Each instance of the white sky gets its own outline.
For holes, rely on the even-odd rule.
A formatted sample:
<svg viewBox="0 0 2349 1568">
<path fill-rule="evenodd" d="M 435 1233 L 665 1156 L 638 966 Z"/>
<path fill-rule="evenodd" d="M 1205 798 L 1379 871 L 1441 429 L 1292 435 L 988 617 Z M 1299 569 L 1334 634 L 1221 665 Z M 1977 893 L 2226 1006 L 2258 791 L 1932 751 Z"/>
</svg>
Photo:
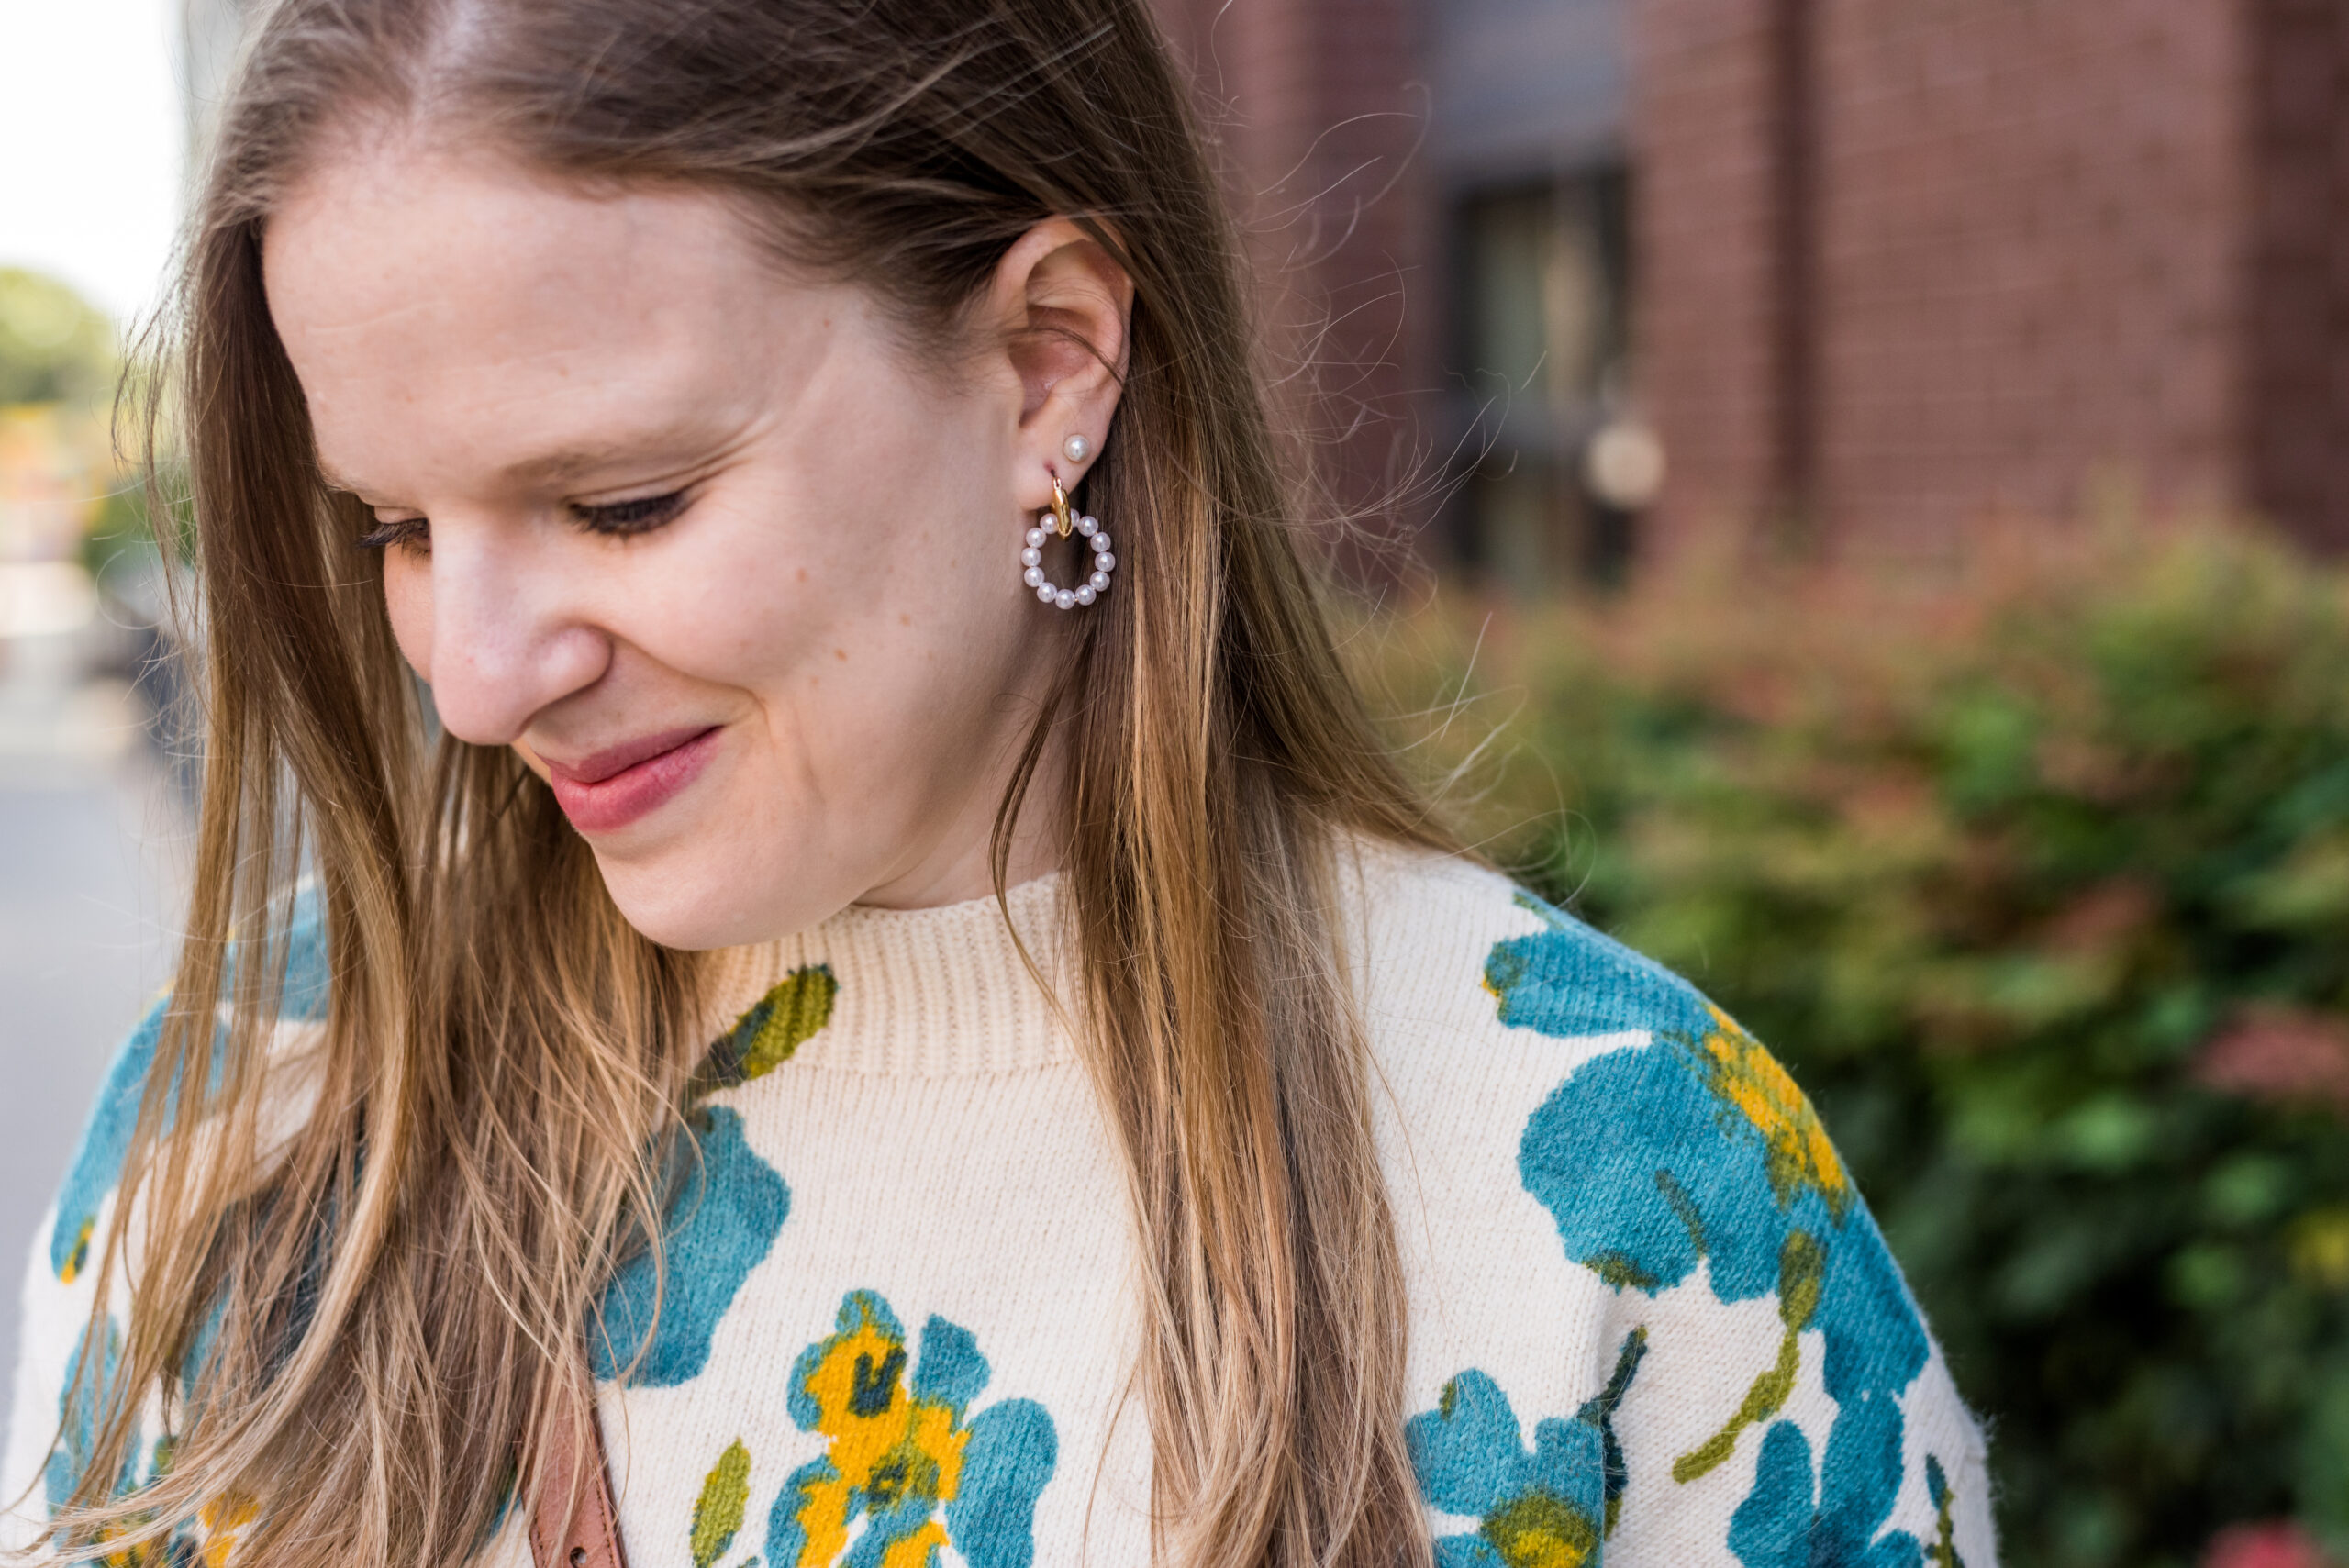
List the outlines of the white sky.
<svg viewBox="0 0 2349 1568">
<path fill-rule="evenodd" d="M 175 73 L 179 26 L 175 0 L 0 0 L 0 265 L 29 266 L 60 277 L 121 320 L 150 307 L 158 295 L 180 210 L 184 119 Z"/>
</svg>

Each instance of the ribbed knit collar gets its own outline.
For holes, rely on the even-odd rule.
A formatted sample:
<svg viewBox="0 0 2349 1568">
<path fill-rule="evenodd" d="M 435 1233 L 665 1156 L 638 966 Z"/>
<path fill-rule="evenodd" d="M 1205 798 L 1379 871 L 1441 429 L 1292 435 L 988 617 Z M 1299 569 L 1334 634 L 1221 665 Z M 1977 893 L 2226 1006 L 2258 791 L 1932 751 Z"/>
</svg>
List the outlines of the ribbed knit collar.
<svg viewBox="0 0 2349 1568">
<path fill-rule="evenodd" d="M 1012 928 L 1068 1006 L 1077 999 L 1059 911 L 1061 876 L 1053 873 L 1015 886 L 1007 894 L 1011 926 L 993 896 L 936 907 L 901 910 L 853 906 L 807 931 L 767 943 L 730 950 L 715 961 L 710 980 L 715 1031 L 725 1032 L 779 985 L 806 972 L 827 968 L 833 982 L 828 1021 L 796 1048 L 791 1069 L 893 1077 L 944 1077 L 1018 1072 L 1073 1062 L 1074 1048 L 1023 959 Z"/>
</svg>

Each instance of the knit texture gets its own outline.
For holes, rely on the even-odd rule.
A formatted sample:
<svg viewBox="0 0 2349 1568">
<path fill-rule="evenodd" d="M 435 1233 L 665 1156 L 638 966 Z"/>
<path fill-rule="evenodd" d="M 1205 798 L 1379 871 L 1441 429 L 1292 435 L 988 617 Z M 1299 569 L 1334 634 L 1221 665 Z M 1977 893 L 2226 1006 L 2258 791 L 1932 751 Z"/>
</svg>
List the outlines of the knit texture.
<svg viewBox="0 0 2349 1568">
<path fill-rule="evenodd" d="M 1739 1564 L 1742 1568 L 1994 1568 L 1984 1444 L 1873 1221 L 1809 1105 L 1765 1048 L 1678 979 L 1485 871 L 1443 858 L 1365 849 L 1342 916 L 1375 1063 L 1376 1135 L 1393 1200 L 1409 1298 L 1408 1442 L 1444 1568 Z M 725 955 L 691 1129 L 701 1157 L 665 1228 L 659 1311 L 650 1257 L 612 1281 L 594 1355 L 625 1546 L 635 1568 L 998 1568 L 1150 1561 L 1150 1434 L 1132 1379 L 1139 1336 L 1126 1194 L 1102 1113 L 1065 1024 L 1077 994 L 1052 877 L 1011 891 L 1009 927 L 993 900 L 912 912 L 852 908 L 802 936 Z M 91 1305 L 83 1262 L 113 1217 L 111 1191 L 152 1043 L 152 1021 L 127 1047 L 32 1260 L 3 1480 L 34 1515 L 78 1475 L 89 1412 L 63 1407 Z M 297 950 L 289 1013 L 316 1012 L 316 941 Z M 518 1519 L 484 1553 L 494 1568 L 528 1564 Z M 191 1541 L 229 1549 L 236 1519 L 193 1522 Z M 1017 927 L 1062 1006 L 1022 962 Z"/>
</svg>

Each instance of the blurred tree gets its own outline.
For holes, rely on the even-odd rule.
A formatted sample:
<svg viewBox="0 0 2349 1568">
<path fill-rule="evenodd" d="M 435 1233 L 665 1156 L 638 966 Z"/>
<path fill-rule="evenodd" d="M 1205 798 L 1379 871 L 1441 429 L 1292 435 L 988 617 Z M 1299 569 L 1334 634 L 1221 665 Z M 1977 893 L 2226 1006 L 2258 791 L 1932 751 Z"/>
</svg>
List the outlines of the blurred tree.
<svg viewBox="0 0 2349 1568">
<path fill-rule="evenodd" d="M 95 403 L 112 394 L 117 364 L 117 333 L 112 320 L 59 281 L 22 268 L 0 268 L 0 404 Z"/>
</svg>

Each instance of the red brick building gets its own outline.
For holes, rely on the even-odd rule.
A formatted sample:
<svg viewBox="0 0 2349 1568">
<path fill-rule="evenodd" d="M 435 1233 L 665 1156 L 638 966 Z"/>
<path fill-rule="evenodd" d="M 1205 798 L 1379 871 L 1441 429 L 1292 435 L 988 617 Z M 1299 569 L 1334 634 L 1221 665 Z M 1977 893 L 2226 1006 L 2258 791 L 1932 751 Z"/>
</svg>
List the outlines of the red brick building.
<svg viewBox="0 0 2349 1568">
<path fill-rule="evenodd" d="M 1709 518 L 1846 548 L 1936 550 L 1987 515 L 2065 520 L 2110 495 L 2150 507 L 2258 511 L 2318 547 L 2349 550 L 2349 6 L 2333 0 L 1161 0 L 1211 100 L 1227 105 L 1228 150 L 1295 317 L 1327 300 L 1338 376 L 1319 411 L 1339 430 L 1363 408 L 1404 414 L 1399 450 L 1463 482 L 1440 531 L 1460 555 L 1516 581 L 1610 559 L 1629 520 L 1592 498 L 1586 448 L 1593 431 L 1633 413 L 1662 435 L 1669 478 L 1638 528 L 1658 544 Z M 1335 469 L 1354 498 L 1397 473 L 1397 426 L 1366 424 L 1335 447 Z"/>
</svg>

